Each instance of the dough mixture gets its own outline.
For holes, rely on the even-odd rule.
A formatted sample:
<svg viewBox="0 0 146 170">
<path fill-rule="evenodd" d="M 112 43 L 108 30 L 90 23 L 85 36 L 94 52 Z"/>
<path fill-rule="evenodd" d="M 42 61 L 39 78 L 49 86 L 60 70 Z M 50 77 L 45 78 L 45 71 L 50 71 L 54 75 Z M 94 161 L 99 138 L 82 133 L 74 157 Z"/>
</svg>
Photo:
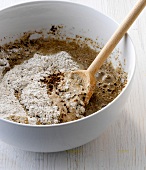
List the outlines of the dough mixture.
<svg viewBox="0 0 146 170">
<path fill-rule="evenodd" d="M 105 62 L 105 63 L 96 75 L 97 81 L 97 86 L 93 95 L 88 105 L 86 107 L 83 101 L 86 95 L 86 91 L 85 91 L 81 80 L 77 79 L 80 86 L 76 86 L 76 83 L 72 83 L 72 75 L 67 73 L 71 71 L 81 69 L 86 69 L 97 55 L 97 52 L 86 45 L 81 46 L 74 42 L 73 41 L 69 42 L 50 39 L 46 40 L 41 39 L 30 40 L 28 36 L 23 36 L 20 42 L 19 40 L 1 47 L 0 60 L 0 75 L 1 79 L 0 84 L 0 117 L 9 120 L 20 123 L 38 125 L 56 124 L 79 119 L 91 114 L 104 107 L 118 95 L 126 84 L 126 75 L 120 66 L 115 69 L 109 61 Z M 90 56 L 90 60 L 87 56 Z"/>
</svg>

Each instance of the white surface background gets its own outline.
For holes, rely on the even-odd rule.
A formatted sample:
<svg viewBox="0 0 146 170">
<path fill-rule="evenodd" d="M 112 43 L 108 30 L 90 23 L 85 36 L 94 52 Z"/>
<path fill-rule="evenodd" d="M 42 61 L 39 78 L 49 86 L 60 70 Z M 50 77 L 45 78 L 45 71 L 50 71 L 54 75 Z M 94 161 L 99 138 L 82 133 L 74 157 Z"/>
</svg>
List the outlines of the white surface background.
<svg viewBox="0 0 146 170">
<path fill-rule="evenodd" d="M 137 64 L 134 84 L 132 89 L 131 94 L 123 110 L 122 115 L 119 120 L 118 120 L 107 129 L 103 134 L 93 141 L 81 147 L 72 150 L 56 153 L 50 153 L 46 154 L 40 153 L 35 153 L 23 151 L 8 145 L 0 141 L 0 170 L 146 170 L 146 100 L 146 33 L 146 9 L 145 9 L 134 24 L 129 31 L 130 36 L 133 41 L 136 50 Z M 108 15 L 116 20 L 116 21 L 121 22 L 131 8 L 135 4 L 136 0 L 68 0 L 74 2 L 85 4 L 98 10 Z M 12 5 L 24 2 L 28 2 L 28 0 L 0 0 L 0 9 L 2 9 Z"/>
</svg>

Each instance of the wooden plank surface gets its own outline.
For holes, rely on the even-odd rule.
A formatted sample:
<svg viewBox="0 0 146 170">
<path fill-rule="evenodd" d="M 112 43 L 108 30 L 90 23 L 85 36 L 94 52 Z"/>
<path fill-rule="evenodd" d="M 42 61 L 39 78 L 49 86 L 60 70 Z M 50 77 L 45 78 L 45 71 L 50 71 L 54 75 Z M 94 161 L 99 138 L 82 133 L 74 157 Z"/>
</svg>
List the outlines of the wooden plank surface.
<svg viewBox="0 0 146 170">
<path fill-rule="evenodd" d="M 145 9 L 129 31 L 130 36 L 135 46 L 137 61 L 136 71 L 135 76 L 133 87 L 129 98 L 124 108 L 120 119 L 110 126 L 103 134 L 93 141 L 81 147 L 72 150 L 56 153 L 35 153 L 23 151 L 6 144 L 0 141 L 0 170 L 146 170 L 146 9 Z M 121 22 L 124 17 L 132 7 L 137 0 L 127 0 L 129 1 L 121 0 L 70 0 L 71 2 L 75 2 L 84 4 L 94 8 L 108 15 L 116 20 L 116 21 Z M 28 0 L 0 0 L 0 9 L 2 9 L 12 5 L 24 2 L 28 2 Z"/>
</svg>

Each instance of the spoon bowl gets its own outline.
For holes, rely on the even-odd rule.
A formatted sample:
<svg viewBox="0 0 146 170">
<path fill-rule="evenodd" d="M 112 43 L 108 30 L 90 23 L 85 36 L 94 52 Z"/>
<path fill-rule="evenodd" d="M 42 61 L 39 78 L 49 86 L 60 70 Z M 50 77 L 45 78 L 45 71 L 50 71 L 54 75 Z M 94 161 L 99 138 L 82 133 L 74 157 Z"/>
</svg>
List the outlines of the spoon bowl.
<svg viewBox="0 0 146 170">
<path fill-rule="evenodd" d="M 94 76 L 95 75 L 93 75 L 87 70 L 75 70 L 77 71 L 73 71 L 72 74 L 75 74 L 79 76 L 83 81 L 82 81 L 86 92 L 86 96 L 84 102 L 86 106 L 88 104 L 91 97 L 94 92 L 94 90 L 96 86 L 96 80 Z"/>
</svg>

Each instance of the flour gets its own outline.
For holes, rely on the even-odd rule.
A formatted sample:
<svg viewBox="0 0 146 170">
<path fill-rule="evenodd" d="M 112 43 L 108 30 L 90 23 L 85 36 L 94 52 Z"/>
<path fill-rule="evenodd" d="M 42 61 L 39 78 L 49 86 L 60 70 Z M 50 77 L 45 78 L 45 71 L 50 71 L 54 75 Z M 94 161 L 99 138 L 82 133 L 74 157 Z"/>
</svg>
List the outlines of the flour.
<svg viewBox="0 0 146 170">
<path fill-rule="evenodd" d="M 16 65 L 15 67 L 5 74 L 0 85 L 1 92 L 0 93 L 0 117 L 23 123 L 22 120 L 30 124 L 50 124 L 59 123 L 59 119 L 60 113 L 58 106 L 53 104 L 53 100 L 49 97 L 46 84 L 41 82 L 44 78 L 58 72 L 63 72 L 80 69 L 77 63 L 73 61 L 71 57 L 67 52 L 61 52 L 55 55 L 43 56 L 36 54 L 35 53 L 34 57 L 26 61 L 19 65 Z M 70 98 L 70 94 L 65 94 L 66 99 Z M 68 89 L 68 82 L 64 88 Z"/>
</svg>

